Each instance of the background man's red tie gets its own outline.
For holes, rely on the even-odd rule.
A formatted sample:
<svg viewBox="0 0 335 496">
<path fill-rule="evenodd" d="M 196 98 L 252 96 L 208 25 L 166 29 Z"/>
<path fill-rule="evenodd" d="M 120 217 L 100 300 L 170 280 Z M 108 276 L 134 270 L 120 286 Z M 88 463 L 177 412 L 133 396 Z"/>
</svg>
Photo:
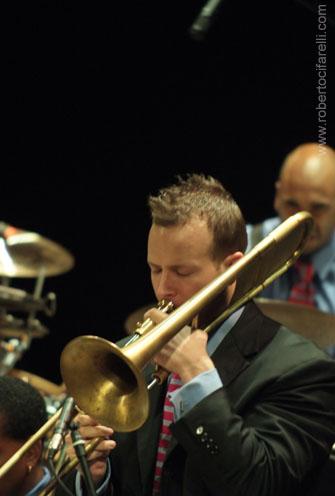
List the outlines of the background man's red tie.
<svg viewBox="0 0 335 496">
<path fill-rule="evenodd" d="M 167 450 L 169 446 L 172 435 L 169 427 L 171 423 L 174 419 L 174 414 L 173 405 L 169 399 L 168 394 L 172 392 L 181 387 L 181 383 L 180 378 L 178 374 L 172 373 L 170 379 L 168 386 L 163 409 L 163 413 L 161 429 L 158 445 L 154 478 L 153 487 L 153 495 L 158 495 L 160 491 L 160 485 L 161 479 L 162 469 L 166 456 Z"/>
<path fill-rule="evenodd" d="M 306 262 L 299 259 L 295 264 L 294 268 L 296 272 L 297 278 L 296 282 L 293 284 L 288 300 L 293 303 L 315 306 L 315 288 L 313 284 L 313 280 L 314 272 L 313 266 L 311 262 Z"/>
</svg>

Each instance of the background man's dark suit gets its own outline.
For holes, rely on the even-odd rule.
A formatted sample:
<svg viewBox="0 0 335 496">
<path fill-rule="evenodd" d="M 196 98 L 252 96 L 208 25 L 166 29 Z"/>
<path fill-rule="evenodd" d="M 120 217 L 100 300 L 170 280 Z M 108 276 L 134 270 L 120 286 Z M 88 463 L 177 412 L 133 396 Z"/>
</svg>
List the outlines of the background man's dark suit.
<svg viewBox="0 0 335 496">
<path fill-rule="evenodd" d="M 238 322 L 212 356 L 225 386 L 202 401 L 171 428 L 177 441 L 172 445 L 164 468 L 162 482 L 162 494 L 172 496 L 187 495 L 198 496 L 211 495 L 230 496 L 251 494 L 255 496 L 280 496 L 313 494 L 313 480 L 318 472 L 316 464 L 322 465 L 328 456 L 329 449 L 335 439 L 335 362 L 328 358 L 312 344 L 264 316 L 253 303 L 249 303 Z M 165 388 L 157 388 L 152 392 L 150 417 L 142 428 L 132 433 L 115 435 L 118 445 L 112 455 L 114 496 L 151 496 L 151 487 Z M 299 488 L 299 479 L 308 473 L 302 488 Z"/>
</svg>

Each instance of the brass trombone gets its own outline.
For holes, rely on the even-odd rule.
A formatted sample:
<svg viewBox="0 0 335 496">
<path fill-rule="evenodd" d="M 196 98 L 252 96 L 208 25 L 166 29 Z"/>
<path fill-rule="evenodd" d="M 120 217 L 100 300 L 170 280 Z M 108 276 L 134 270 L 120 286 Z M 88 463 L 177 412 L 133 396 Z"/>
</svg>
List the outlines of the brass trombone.
<svg viewBox="0 0 335 496">
<path fill-rule="evenodd" d="M 221 316 L 208 326 L 205 331 L 209 332 L 238 308 L 252 298 L 289 268 L 300 255 L 313 225 L 312 216 L 306 212 L 299 212 L 286 220 L 259 243 L 247 254 L 222 274 L 216 278 L 168 316 L 163 322 L 156 326 L 150 325 L 148 330 L 132 340 L 130 344 L 122 348 L 107 340 L 96 336 L 81 336 L 74 339 L 67 344 L 61 355 L 61 373 L 68 392 L 73 397 L 80 408 L 102 424 L 111 426 L 115 431 L 128 432 L 141 427 L 147 418 L 149 407 L 148 388 L 143 376 L 142 371 L 155 355 L 181 328 L 190 323 L 195 316 L 231 284 L 236 280 L 236 289 L 230 305 Z"/>
</svg>

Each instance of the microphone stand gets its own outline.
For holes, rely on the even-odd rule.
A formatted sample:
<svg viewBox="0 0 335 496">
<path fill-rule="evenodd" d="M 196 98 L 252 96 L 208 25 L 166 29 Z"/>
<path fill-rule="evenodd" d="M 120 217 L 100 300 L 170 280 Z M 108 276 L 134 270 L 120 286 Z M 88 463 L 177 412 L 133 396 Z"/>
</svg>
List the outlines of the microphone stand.
<svg viewBox="0 0 335 496">
<path fill-rule="evenodd" d="M 189 30 L 189 34 L 194 40 L 201 41 L 203 40 L 212 23 L 223 0 L 207 0 L 207 1 L 194 21 Z"/>
<path fill-rule="evenodd" d="M 71 431 L 71 436 L 74 448 L 81 467 L 82 468 L 82 472 L 86 487 L 89 496 L 96 496 L 96 492 L 90 471 L 88 465 L 85 452 L 84 441 L 78 431 L 78 423 L 72 422 L 69 427 Z"/>
</svg>

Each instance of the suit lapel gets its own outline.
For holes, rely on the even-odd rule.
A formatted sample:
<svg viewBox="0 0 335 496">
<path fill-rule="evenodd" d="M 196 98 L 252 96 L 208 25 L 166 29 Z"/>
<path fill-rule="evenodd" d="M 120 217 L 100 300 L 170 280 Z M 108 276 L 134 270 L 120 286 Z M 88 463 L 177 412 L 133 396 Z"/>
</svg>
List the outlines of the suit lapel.
<svg viewBox="0 0 335 496">
<path fill-rule="evenodd" d="M 243 371 L 249 366 L 251 359 L 263 349 L 273 338 L 279 326 L 279 324 L 268 319 L 261 313 L 255 304 L 251 302 L 246 307 L 240 318 L 213 354 L 212 358 L 218 370 L 225 388 Z"/>
</svg>

